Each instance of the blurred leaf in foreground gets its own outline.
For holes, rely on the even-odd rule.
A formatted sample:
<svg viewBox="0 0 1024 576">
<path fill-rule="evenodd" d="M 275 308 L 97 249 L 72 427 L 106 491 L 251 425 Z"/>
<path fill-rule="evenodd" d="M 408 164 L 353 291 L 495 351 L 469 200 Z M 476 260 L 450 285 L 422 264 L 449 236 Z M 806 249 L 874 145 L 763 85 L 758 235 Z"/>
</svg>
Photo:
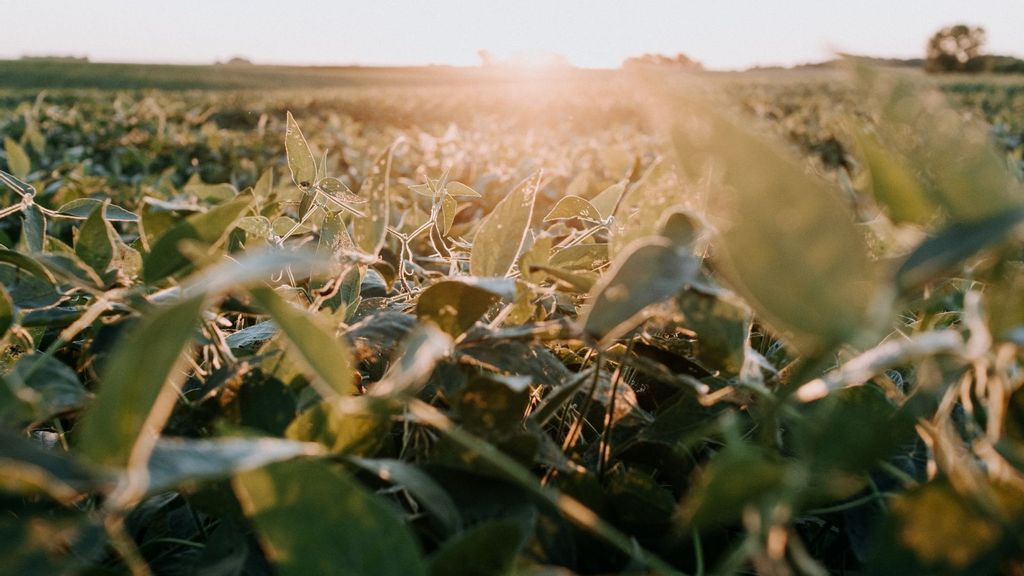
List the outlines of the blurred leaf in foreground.
<svg viewBox="0 0 1024 576">
<path fill-rule="evenodd" d="M 271 560 L 284 576 L 306 576 L 312 574 L 331 574 L 415 576 L 426 572 L 412 534 L 392 510 L 347 475 L 331 468 L 325 463 L 307 460 L 276 464 L 235 476 L 234 487 L 243 509 L 252 520 Z"/>
</svg>

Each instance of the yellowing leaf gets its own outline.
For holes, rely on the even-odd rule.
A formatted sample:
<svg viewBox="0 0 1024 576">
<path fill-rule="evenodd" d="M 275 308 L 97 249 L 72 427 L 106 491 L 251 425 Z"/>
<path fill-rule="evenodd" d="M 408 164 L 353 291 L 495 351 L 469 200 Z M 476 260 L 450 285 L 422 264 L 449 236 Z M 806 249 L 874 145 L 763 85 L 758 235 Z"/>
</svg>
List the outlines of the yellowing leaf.
<svg viewBox="0 0 1024 576">
<path fill-rule="evenodd" d="M 580 197 L 570 195 L 560 199 L 544 218 L 543 221 L 547 222 L 574 218 L 578 218 L 597 222 L 602 220 L 600 211 L 592 205 L 590 201 Z"/>
<path fill-rule="evenodd" d="M 11 173 L 18 178 L 22 179 L 26 178 L 30 171 L 31 167 L 29 158 L 23 147 L 14 140 L 8 137 L 4 137 L 4 145 L 8 167 Z"/>
</svg>

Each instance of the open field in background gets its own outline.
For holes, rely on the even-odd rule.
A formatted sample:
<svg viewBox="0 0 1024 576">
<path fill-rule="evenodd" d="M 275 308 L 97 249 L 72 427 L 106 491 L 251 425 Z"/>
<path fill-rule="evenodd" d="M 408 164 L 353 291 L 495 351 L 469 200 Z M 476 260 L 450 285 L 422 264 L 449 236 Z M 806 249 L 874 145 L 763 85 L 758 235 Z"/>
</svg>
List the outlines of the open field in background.
<svg viewBox="0 0 1024 576">
<path fill-rule="evenodd" d="M 701 74 L 696 95 L 673 73 L 651 79 L 623 71 L 162 66 L 0 61 L 1 186 L 0 289 L 0 462 L 0 558 L 19 573 L 120 574 L 554 574 L 657 573 L 1018 574 L 1024 551 L 1024 355 L 1024 259 L 1016 231 L 1024 216 L 1024 77 L 913 77 L 922 87 L 869 85 L 838 69 Z"/>
</svg>

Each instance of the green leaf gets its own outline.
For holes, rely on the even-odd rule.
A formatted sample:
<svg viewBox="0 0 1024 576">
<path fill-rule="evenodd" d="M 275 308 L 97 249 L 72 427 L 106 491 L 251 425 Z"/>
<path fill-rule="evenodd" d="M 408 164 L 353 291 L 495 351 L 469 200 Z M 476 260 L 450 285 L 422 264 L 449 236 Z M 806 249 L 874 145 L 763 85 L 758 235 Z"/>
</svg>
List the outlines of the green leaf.
<svg viewBox="0 0 1024 576">
<path fill-rule="evenodd" d="M 333 454 L 358 455 L 371 455 L 377 452 L 386 440 L 391 426 L 390 415 L 371 406 L 366 410 L 356 413 L 339 409 L 327 400 L 317 404 L 299 414 L 286 428 L 285 437 L 292 440 L 317 443 Z"/>
<path fill-rule="evenodd" d="M 273 169 L 266 169 L 260 176 L 253 188 L 253 195 L 261 202 L 268 200 L 273 192 Z"/>
<path fill-rule="evenodd" d="M 245 512 L 251 519 L 270 559 L 283 576 L 306 576 L 312 574 L 340 574 L 386 576 L 413 576 L 426 574 L 416 543 L 408 528 L 393 511 L 348 476 L 316 461 L 294 461 L 240 474 L 235 478 L 234 487 Z"/>
<path fill-rule="evenodd" d="M 2 183 L 13 190 L 23 198 L 32 198 L 36 192 L 34 188 L 19 178 L 5 171 L 0 170 L 0 183 Z"/>
<path fill-rule="evenodd" d="M 373 459 L 350 457 L 349 461 L 357 466 L 374 474 L 383 480 L 402 487 L 410 493 L 417 501 L 440 525 L 445 532 L 451 534 L 462 530 L 463 521 L 459 511 L 449 494 L 432 478 L 415 465 L 394 459 Z"/>
<path fill-rule="evenodd" d="M 654 238 L 634 244 L 623 251 L 613 264 L 611 269 L 594 289 L 595 294 L 592 305 L 582 319 L 585 333 L 596 340 L 606 343 L 622 336 L 638 326 L 645 320 L 648 307 L 661 302 L 675 295 L 687 284 L 694 280 L 699 269 L 699 262 L 687 253 L 674 249 L 664 238 Z"/>
<path fill-rule="evenodd" d="M 27 177 L 31 169 L 30 159 L 23 147 L 14 140 L 9 137 L 4 137 L 4 146 L 7 158 L 8 168 L 13 175 L 18 178 L 23 179 Z"/>
<path fill-rule="evenodd" d="M 58 451 L 45 448 L 41 443 L 26 438 L 21 434 L 0 430 L 0 461 L 4 461 L 4 466 L 0 467 L 0 482 L 7 491 L 25 494 L 31 494 L 42 491 L 58 501 L 71 502 L 79 498 L 81 493 L 96 489 L 100 481 L 67 455 Z"/>
<path fill-rule="evenodd" d="M 184 482 L 219 479 L 259 468 L 269 464 L 302 456 L 316 456 L 325 453 L 318 444 L 273 438 L 173 439 L 159 439 L 154 447 L 148 461 L 147 494 L 154 494 L 174 489 Z"/>
<path fill-rule="evenodd" d="M 432 322 L 454 338 L 470 329 L 494 304 L 501 300 L 501 294 L 487 288 L 485 284 L 476 284 L 460 280 L 444 280 L 429 287 L 419 295 L 416 307 L 416 315 L 420 320 Z"/>
<path fill-rule="evenodd" d="M 44 251 L 47 224 L 45 216 L 38 205 L 33 204 L 21 211 L 22 219 L 22 225 L 21 240 L 22 244 L 27 251 L 35 253 Z"/>
<path fill-rule="evenodd" d="M 316 164 L 310 148 L 297 123 L 291 113 L 287 111 L 285 145 L 288 164 L 292 179 L 296 186 L 305 191 L 312 187 L 316 178 Z"/>
<path fill-rule="evenodd" d="M 877 201 L 881 203 L 892 220 L 897 223 L 906 222 L 925 225 L 934 218 L 938 206 L 931 202 L 926 192 L 919 183 L 902 155 L 895 150 L 883 148 L 877 138 L 865 131 L 861 131 L 857 134 L 859 148 L 863 155 L 871 178 L 872 191 Z"/>
<path fill-rule="evenodd" d="M 785 148 L 746 131 L 707 104 L 695 98 L 681 98 L 674 109 L 683 111 L 673 132 L 678 161 L 690 178 L 697 178 L 710 165 L 718 175 L 709 193 L 712 223 L 718 231 L 715 267 L 734 290 L 753 307 L 758 316 L 803 353 L 814 354 L 852 340 L 873 342 L 887 312 L 878 298 L 879 275 L 867 249 L 864 237 L 835 190 L 822 180 L 809 175 L 803 167 L 778 151 Z M 779 271 L 786 271 L 785 281 L 779 281 Z"/>
<path fill-rule="evenodd" d="M 357 246 L 363 251 L 374 256 L 378 255 L 384 244 L 390 219 L 390 208 L 389 185 L 393 147 L 389 147 L 376 160 L 370 174 L 363 182 L 360 188 L 360 196 L 367 199 L 364 217 L 354 219 L 352 225 L 353 238 Z"/>
<path fill-rule="evenodd" d="M 15 312 L 14 304 L 6 287 L 0 284 L 0 339 L 6 336 L 7 332 L 14 326 L 15 322 L 14 316 Z"/>
<path fill-rule="evenodd" d="M 180 251 L 179 246 L 183 241 L 195 241 L 208 246 L 214 246 L 231 230 L 242 215 L 250 208 L 252 197 L 240 197 L 219 205 L 204 213 L 193 214 L 164 231 L 153 243 L 150 251 L 144 259 L 144 280 L 148 283 L 154 283 L 166 277 L 177 273 L 189 267 L 191 263 Z"/>
<path fill-rule="evenodd" d="M 738 521 L 745 507 L 774 499 L 785 482 L 785 467 L 780 463 L 770 459 L 754 448 L 745 446 L 737 447 L 729 446 L 714 458 L 700 477 L 700 481 L 682 507 L 682 519 L 688 524 L 701 529 L 715 527 Z"/>
<path fill-rule="evenodd" d="M 424 324 L 419 326 L 404 338 L 401 346 L 384 377 L 373 385 L 368 394 L 374 396 L 393 396 L 399 394 L 415 394 L 423 384 L 427 382 L 438 362 L 451 354 L 452 340 L 450 336 L 431 324 Z"/>
<path fill-rule="evenodd" d="M 21 423 L 42 422 L 62 414 L 79 409 L 85 406 L 90 396 L 74 371 L 62 362 L 51 357 L 38 354 L 30 354 L 20 358 L 10 373 L 5 376 L 7 384 L 28 409 L 26 420 Z"/>
<path fill-rule="evenodd" d="M 560 199 L 544 218 L 542 222 L 546 222 L 576 218 L 598 222 L 602 219 L 601 214 L 589 201 L 581 197 L 569 195 Z"/>
<path fill-rule="evenodd" d="M 233 185 L 227 183 L 213 184 L 203 183 L 196 174 L 190 182 L 185 185 L 183 190 L 187 195 L 194 196 L 200 200 L 210 202 L 221 202 L 232 199 L 238 195 L 238 192 Z"/>
<path fill-rule="evenodd" d="M 356 391 L 352 376 L 351 355 L 346 345 L 330 331 L 321 326 L 311 315 L 292 306 L 269 288 L 257 288 L 250 291 L 259 303 L 270 315 L 291 343 L 294 350 L 305 365 L 318 377 L 313 380 L 313 385 L 323 398 L 328 399 L 353 395 Z"/>
<path fill-rule="evenodd" d="M 57 211 L 59 214 L 77 219 L 87 219 L 104 200 L 92 198 L 81 198 L 69 202 L 61 206 Z M 139 222 L 139 216 L 121 207 L 108 203 L 103 217 L 110 222 Z"/>
<path fill-rule="evenodd" d="M 980 506 L 975 505 L 968 496 L 955 489 L 948 480 L 940 477 L 892 500 L 889 505 L 890 515 L 877 535 L 870 565 L 872 574 L 964 574 L 999 573 L 999 564 L 1008 561 L 1005 550 L 1000 554 L 1000 547 L 1006 537 L 1016 537 L 1005 533 L 1001 519 L 985 514 Z M 1005 510 L 1007 506 L 993 501 L 991 505 Z M 989 484 L 986 489 L 990 494 L 995 492 Z M 1019 493 L 1013 495 L 1013 501 L 1019 501 Z M 1017 508 L 1016 502 L 1010 506 Z"/>
<path fill-rule="evenodd" d="M 448 541 L 430 558 L 430 575 L 435 576 L 468 576 L 485 574 L 492 575 L 511 574 L 513 566 L 530 533 L 522 521 L 515 517 L 481 523 Z"/>
<path fill-rule="evenodd" d="M 523 181 L 509 194 L 496 205 L 493 211 L 484 218 L 477 230 L 470 257 L 470 273 L 475 276 L 484 277 L 502 277 L 508 275 L 516 261 L 525 242 L 542 173 L 538 172 Z"/>
<path fill-rule="evenodd" d="M 194 297 L 153 309 L 123 336 L 104 365 L 98 396 L 76 427 L 78 452 L 93 462 L 110 466 L 127 466 L 138 443 L 144 447 L 154 441 L 174 405 L 177 395 L 173 383 L 182 379 L 180 363 L 195 330 L 203 304 L 203 297 Z"/>
<path fill-rule="evenodd" d="M 44 281 L 51 284 L 55 284 L 55 279 L 48 269 L 37 260 L 31 256 L 17 251 L 0 248 L 0 262 L 9 264 L 23 270 Z"/>
<path fill-rule="evenodd" d="M 896 281 L 898 286 L 905 291 L 920 287 L 983 249 L 1005 240 L 1024 220 L 1024 209 L 1017 209 L 997 213 L 983 219 L 970 222 L 955 223 L 924 241 L 909 254 L 896 272 Z"/>
<path fill-rule="evenodd" d="M 679 311 L 683 314 L 685 326 L 697 334 L 697 345 L 696 356 L 703 365 L 712 370 L 721 370 L 729 374 L 737 374 L 741 371 L 745 356 L 745 347 L 750 332 L 752 320 L 750 312 L 742 303 L 723 294 L 713 295 L 692 289 L 680 293 L 676 301 Z"/>
<path fill-rule="evenodd" d="M 92 213 L 85 221 L 81 227 L 75 242 L 75 251 L 77 256 L 100 276 L 104 274 L 112 261 L 115 250 L 115 238 L 116 233 L 105 217 L 106 203 L 97 204 Z"/>
<path fill-rule="evenodd" d="M 300 221 L 305 220 L 307 215 L 312 207 L 316 198 L 316 193 L 314 190 L 310 190 L 303 193 L 297 212 L 298 217 Z M 288 232 L 286 231 L 280 233 L 283 234 Z"/>
<path fill-rule="evenodd" d="M 921 87 L 905 77 L 884 78 L 876 75 L 879 82 L 864 82 L 870 96 L 880 101 L 876 129 L 886 146 L 898 151 L 898 156 L 905 158 L 932 202 L 941 207 L 953 222 L 967 222 L 985 219 L 1021 206 L 1020 184 L 1009 171 L 1002 153 L 995 150 L 988 129 L 982 122 L 965 122 L 962 115 L 951 108 L 945 96 Z M 861 74 L 862 81 L 868 79 L 869 74 Z"/>
</svg>

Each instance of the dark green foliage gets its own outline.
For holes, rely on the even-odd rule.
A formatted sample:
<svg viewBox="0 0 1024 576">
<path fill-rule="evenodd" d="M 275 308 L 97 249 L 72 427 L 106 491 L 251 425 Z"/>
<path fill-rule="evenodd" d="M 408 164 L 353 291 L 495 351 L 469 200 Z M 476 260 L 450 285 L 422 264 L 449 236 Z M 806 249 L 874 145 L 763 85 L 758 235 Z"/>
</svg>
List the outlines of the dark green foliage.
<svg viewBox="0 0 1024 576">
<path fill-rule="evenodd" d="M 953 100 L 984 115 L 993 130 L 965 125 L 943 99 L 913 85 L 861 75 L 856 88 L 740 76 L 692 88 L 666 68 L 645 83 L 621 74 L 579 72 L 533 84 L 463 72 L 287 69 L 166 67 L 155 83 L 168 88 L 377 83 L 329 92 L 119 93 L 1 93 L 0 222 L 0 464 L 0 553 L 16 573 L 256 574 L 815 573 L 1011 573 L 1024 554 L 1024 412 L 1020 154 L 1024 91 L 1016 84 L 944 84 Z M 144 68 L 78 64 L 66 84 L 135 86 Z M 70 70 L 68 63 L 0 63 L 0 84 L 29 86 Z M 645 119 L 659 101 L 668 115 Z M 771 136 L 785 136 L 804 157 Z"/>
</svg>

